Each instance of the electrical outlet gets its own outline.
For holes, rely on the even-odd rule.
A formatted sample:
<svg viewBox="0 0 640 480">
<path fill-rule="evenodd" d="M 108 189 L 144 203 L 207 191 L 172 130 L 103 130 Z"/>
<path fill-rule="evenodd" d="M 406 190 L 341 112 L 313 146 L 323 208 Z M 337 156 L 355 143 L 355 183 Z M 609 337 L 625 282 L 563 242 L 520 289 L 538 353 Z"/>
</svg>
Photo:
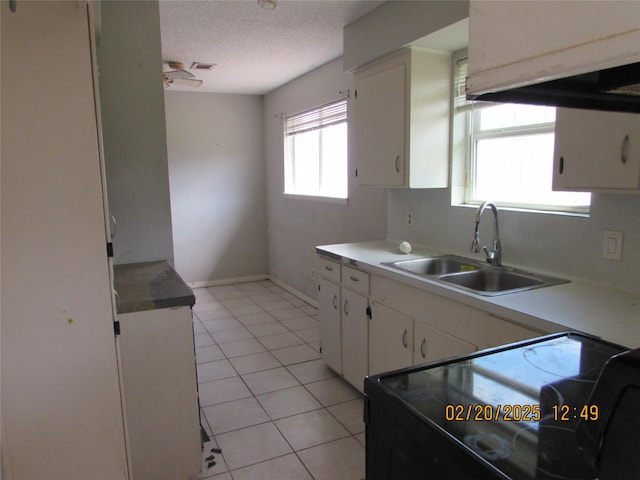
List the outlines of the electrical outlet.
<svg viewBox="0 0 640 480">
<path fill-rule="evenodd" d="M 412 227 L 414 222 L 413 213 L 411 212 L 407 212 L 406 221 L 407 228 L 408 227 Z"/>
<path fill-rule="evenodd" d="M 623 237 L 623 232 L 613 231 L 604 231 L 603 238 L 603 258 L 615 260 L 621 260 L 622 255 Z"/>
</svg>

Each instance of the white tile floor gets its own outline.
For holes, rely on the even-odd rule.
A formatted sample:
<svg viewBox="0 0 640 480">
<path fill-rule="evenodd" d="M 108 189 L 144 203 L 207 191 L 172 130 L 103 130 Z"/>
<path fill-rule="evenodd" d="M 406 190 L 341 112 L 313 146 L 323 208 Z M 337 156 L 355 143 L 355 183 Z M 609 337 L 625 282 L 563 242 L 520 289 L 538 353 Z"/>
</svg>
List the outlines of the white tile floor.
<svg viewBox="0 0 640 480">
<path fill-rule="evenodd" d="M 194 328 L 202 423 L 211 438 L 203 451 L 203 472 L 192 479 L 229 480 L 361 480 L 365 478 L 364 425 L 362 419 L 363 397 L 325 366 L 319 355 L 317 310 L 269 281 L 255 282 L 196 289 L 196 304 L 194 308 Z M 216 464 L 209 467 L 211 448 L 221 448 L 222 454 L 213 453 Z"/>
</svg>

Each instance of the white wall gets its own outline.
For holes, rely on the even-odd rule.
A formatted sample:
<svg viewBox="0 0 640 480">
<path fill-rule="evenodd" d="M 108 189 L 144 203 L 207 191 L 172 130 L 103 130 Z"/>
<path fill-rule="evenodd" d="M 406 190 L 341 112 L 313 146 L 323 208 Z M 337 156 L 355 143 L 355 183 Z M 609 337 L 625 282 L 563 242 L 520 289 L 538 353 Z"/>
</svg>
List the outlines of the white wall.
<svg viewBox="0 0 640 480">
<path fill-rule="evenodd" d="M 325 203 L 284 197 L 283 139 L 281 114 L 288 115 L 338 99 L 341 91 L 353 90 L 351 74 L 342 72 L 342 59 L 337 59 L 281 87 L 265 96 L 263 113 L 265 141 L 269 260 L 269 271 L 271 275 L 312 298 L 317 298 L 316 280 L 311 278 L 311 271 L 315 266 L 315 246 L 319 245 L 385 238 L 386 231 L 387 203 L 386 190 L 377 188 L 361 188 L 356 185 L 353 166 L 349 166 L 349 205 Z"/>
<path fill-rule="evenodd" d="M 173 92 L 168 89 L 165 93 L 166 121 L 175 268 L 185 281 L 192 283 L 268 274 L 267 250 L 264 161 L 262 123 L 262 97 L 256 96 L 182 92 Z"/>
<path fill-rule="evenodd" d="M 354 69 L 425 36 L 433 33 L 467 18 L 469 9 L 469 0 L 461 0 L 396 1 L 386 1 L 380 6 L 344 28 L 343 67 L 345 71 Z M 452 49 L 460 49 L 463 45 L 457 45 L 458 39 L 452 39 Z"/>
<path fill-rule="evenodd" d="M 114 264 L 162 260 L 172 261 L 173 255 L 164 108 L 163 87 L 161 79 L 162 61 L 158 1 L 151 1 L 115 1 L 101 2 L 101 32 L 98 57 L 106 171 L 110 212 L 117 217 L 117 234 L 113 242 L 115 251 Z"/>
<path fill-rule="evenodd" d="M 640 288 L 638 269 L 640 265 L 640 195 L 613 195 L 593 194 L 590 218 L 508 211 L 500 211 L 499 215 L 504 264 L 525 267 L 566 277 L 574 277 L 636 291 Z M 388 238 L 401 239 L 430 246 L 448 252 L 483 258 L 483 254 L 471 254 L 468 250 L 474 227 L 475 208 L 454 207 L 450 206 L 450 189 L 436 190 L 396 190 L 391 192 L 389 201 Z M 602 259 L 603 230 L 624 231 L 623 261 Z M 493 235 L 493 220 L 488 210 L 481 219 L 480 236 L 483 245 L 490 245 Z M 406 227 L 406 214 L 409 210 L 414 213 L 414 227 Z"/>
</svg>

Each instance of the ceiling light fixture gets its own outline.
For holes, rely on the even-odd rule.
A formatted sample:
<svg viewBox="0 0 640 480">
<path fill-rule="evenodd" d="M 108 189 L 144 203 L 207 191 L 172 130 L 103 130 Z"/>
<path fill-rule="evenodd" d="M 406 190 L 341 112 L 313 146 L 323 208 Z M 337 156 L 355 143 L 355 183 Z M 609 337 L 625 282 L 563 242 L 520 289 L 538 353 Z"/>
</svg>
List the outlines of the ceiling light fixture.
<svg viewBox="0 0 640 480">
<path fill-rule="evenodd" d="M 269 10 L 273 10 L 275 9 L 277 4 L 277 0 L 257 0 L 258 5 L 264 9 Z"/>
<path fill-rule="evenodd" d="M 168 64 L 169 68 L 176 70 L 182 70 L 184 69 L 184 65 L 182 62 L 176 61 L 167 61 L 166 63 Z"/>
</svg>

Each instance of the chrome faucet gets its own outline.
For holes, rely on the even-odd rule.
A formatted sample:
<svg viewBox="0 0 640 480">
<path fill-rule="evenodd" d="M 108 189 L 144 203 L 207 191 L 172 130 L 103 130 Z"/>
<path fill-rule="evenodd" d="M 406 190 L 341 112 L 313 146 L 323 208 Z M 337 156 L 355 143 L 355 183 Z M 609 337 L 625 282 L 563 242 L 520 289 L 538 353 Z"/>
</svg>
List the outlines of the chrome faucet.
<svg viewBox="0 0 640 480">
<path fill-rule="evenodd" d="M 486 257 L 486 261 L 490 264 L 497 266 L 501 266 L 501 257 L 502 253 L 501 242 L 499 237 L 498 216 L 498 209 L 494 202 L 484 201 L 479 207 L 476 213 L 475 220 L 475 228 L 472 240 L 469 249 L 471 252 L 478 253 L 480 241 L 478 231 L 481 216 L 487 206 L 492 210 L 494 217 L 494 236 L 492 245 L 492 249 L 490 252 L 484 245 L 483 247 Z"/>
</svg>

